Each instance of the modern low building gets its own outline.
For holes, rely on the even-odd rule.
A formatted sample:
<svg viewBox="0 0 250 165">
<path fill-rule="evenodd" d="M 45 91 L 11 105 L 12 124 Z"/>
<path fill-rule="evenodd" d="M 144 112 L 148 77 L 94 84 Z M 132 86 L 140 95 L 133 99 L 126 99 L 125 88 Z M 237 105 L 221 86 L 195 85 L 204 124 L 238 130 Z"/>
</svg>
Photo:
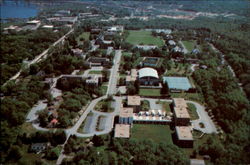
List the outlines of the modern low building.
<svg viewBox="0 0 250 165">
<path fill-rule="evenodd" d="M 190 165 L 205 165 L 205 161 L 202 159 L 190 159 Z"/>
<path fill-rule="evenodd" d="M 146 51 L 158 48 L 156 45 L 136 45 L 136 48 L 141 49 L 145 51 Z"/>
<path fill-rule="evenodd" d="M 141 103 L 141 99 L 140 96 L 127 96 L 127 105 L 128 107 L 132 107 L 134 110 L 134 112 L 139 112 L 140 110 Z"/>
<path fill-rule="evenodd" d="M 30 20 L 32 21 L 27 21 L 25 26 L 22 27 L 22 30 L 34 30 L 39 29 L 37 28 L 41 25 L 41 21 L 39 20 Z"/>
<path fill-rule="evenodd" d="M 86 82 L 87 85 L 90 86 L 96 87 L 100 85 L 101 84 L 101 80 L 100 76 L 96 75 L 90 75 L 92 76 L 88 76 L 88 77 L 85 82 Z"/>
<path fill-rule="evenodd" d="M 174 121 L 175 125 L 180 126 L 185 126 L 189 125 L 190 121 L 190 116 L 187 109 L 188 107 L 185 100 L 182 98 L 173 98 L 173 109 Z"/>
<path fill-rule="evenodd" d="M 163 77 L 163 83 L 166 83 L 167 84 L 170 91 L 172 92 L 176 92 L 187 91 L 191 89 L 192 87 L 190 83 L 188 78 L 186 77 Z"/>
<path fill-rule="evenodd" d="M 129 107 L 122 107 L 120 111 L 119 118 L 119 123 L 122 124 L 132 124 L 133 122 L 133 108 Z"/>
<path fill-rule="evenodd" d="M 104 67 L 109 65 L 110 64 L 110 60 L 107 58 L 95 57 L 91 57 L 87 59 L 88 64 L 89 62 L 90 67 L 97 66 L 104 66 Z"/>
<path fill-rule="evenodd" d="M 71 49 L 72 53 L 76 56 L 81 57 L 84 59 L 85 59 L 86 55 L 83 54 L 83 50 L 78 48 L 74 49 Z"/>
<path fill-rule="evenodd" d="M 173 40 L 169 40 L 168 43 L 169 46 L 175 46 L 176 44 L 177 43 Z"/>
<path fill-rule="evenodd" d="M 168 34 L 168 35 L 172 33 L 172 30 L 170 29 L 154 29 L 153 31 L 159 34 L 160 33 Z"/>
<path fill-rule="evenodd" d="M 175 141 L 176 143 L 179 147 L 188 148 L 193 148 L 193 140 L 194 142 L 193 136 L 191 130 L 192 129 L 188 126 L 178 126 L 176 127 L 175 128 L 175 133 L 176 137 Z"/>
<path fill-rule="evenodd" d="M 158 86 L 160 81 L 158 74 L 158 73 L 155 69 L 147 67 L 145 68 L 143 68 L 138 71 L 139 75 L 139 77 L 138 77 L 140 85 L 149 86 Z"/>
<path fill-rule="evenodd" d="M 126 124 L 116 124 L 115 126 L 114 137 L 117 138 L 129 138 L 130 136 L 130 125 Z"/>
</svg>

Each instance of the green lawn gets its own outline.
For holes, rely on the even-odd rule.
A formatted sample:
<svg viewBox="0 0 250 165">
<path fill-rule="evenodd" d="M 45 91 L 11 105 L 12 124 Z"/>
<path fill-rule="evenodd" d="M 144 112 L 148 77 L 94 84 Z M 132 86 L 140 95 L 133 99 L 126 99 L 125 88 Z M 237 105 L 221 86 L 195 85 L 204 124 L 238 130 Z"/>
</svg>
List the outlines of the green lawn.
<svg viewBox="0 0 250 165">
<path fill-rule="evenodd" d="M 150 31 L 138 30 L 130 30 L 129 33 L 128 38 L 127 36 L 126 41 L 134 45 L 142 44 L 149 45 L 156 45 L 160 47 L 164 45 L 164 41 L 161 38 L 152 36 Z"/>
<path fill-rule="evenodd" d="M 139 95 L 144 96 L 161 96 L 161 94 L 160 91 L 161 93 L 160 89 L 155 89 L 141 88 L 139 91 Z"/>
<path fill-rule="evenodd" d="M 102 71 L 96 70 L 92 70 L 88 72 L 90 73 L 88 74 L 102 74 Z"/>
<path fill-rule="evenodd" d="M 130 52 L 122 52 L 122 55 L 125 56 L 130 56 L 128 57 L 132 56 L 132 53 Z"/>
<path fill-rule="evenodd" d="M 187 100 L 190 100 L 198 102 L 202 104 L 204 103 L 204 100 L 202 95 L 198 93 L 187 93 L 184 92 L 180 93 L 170 93 L 171 97 L 174 98 L 183 98 Z"/>
<path fill-rule="evenodd" d="M 86 39 L 84 40 L 89 40 L 90 33 L 88 32 L 84 32 L 76 38 L 78 45 L 79 45 L 81 41 L 79 40 L 82 38 Z"/>
<path fill-rule="evenodd" d="M 171 69 L 166 71 L 164 75 L 165 76 L 185 76 L 189 74 L 190 74 L 190 66 L 192 65 L 188 64 L 177 63 L 173 64 L 172 63 Z"/>
<path fill-rule="evenodd" d="M 101 88 L 103 94 L 106 94 L 107 90 L 108 87 L 106 85 L 102 85 Z"/>
<path fill-rule="evenodd" d="M 191 103 L 187 103 L 188 107 L 188 111 L 190 115 L 192 121 L 193 120 L 199 119 L 199 117 L 196 111 L 196 107 L 192 104 Z"/>
<path fill-rule="evenodd" d="M 162 101 L 158 101 L 155 103 L 159 104 L 163 104 L 162 105 L 164 111 L 165 108 L 166 112 L 171 112 L 171 110 L 170 106 L 171 102 Z"/>
<path fill-rule="evenodd" d="M 191 41 L 193 40 L 189 41 L 182 41 L 182 42 L 187 50 L 190 52 L 195 48 L 196 42 L 197 41 Z"/>
<path fill-rule="evenodd" d="M 167 125 L 160 125 L 142 124 L 134 124 L 132 128 L 132 131 L 131 138 L 143 140 L 144 139 L 151 139 L 155 142 L 159 143 L 160 142 L 165 142 L 169 144 L 172 144 L 172 137 L 171 135 L 172 131 L 171 131 L 169 126 Z"/>
</svg>

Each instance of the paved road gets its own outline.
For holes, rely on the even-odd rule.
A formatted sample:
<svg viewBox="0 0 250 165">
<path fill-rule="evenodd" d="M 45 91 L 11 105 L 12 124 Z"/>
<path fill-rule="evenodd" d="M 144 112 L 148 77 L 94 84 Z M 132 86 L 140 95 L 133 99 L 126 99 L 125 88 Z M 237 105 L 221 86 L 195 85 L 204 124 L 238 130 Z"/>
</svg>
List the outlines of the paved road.
<svg viewBox="0 0 250 165">
<path fill-rule="evenodd" d="M 44 103 L 45 100 L 39 100 L 37 104 L 34 106 L 33 107 L 30 111 L 26 117 L 26 122 L 32 122 L 34 121 L 39 117 L 36 115 L 37 113 L 38 112 L 45 109 L 47 107 L 47 103 Z"/>
<path fill-rule="evenodd" d="M 217 133 L 217 130 L 213 122 L 206 111 L 205 112 L 205 107 L 196 102 L 192 101 L 186 100 L 187 103 L 193 103 L 196 108 L 197 113 L 200 119 L 191 121 L 191 123 L 194 129 L 201 131 L 204 133 L 208 133 L 209 134 L 213 133 Z M 170 99 L 158 99 L 142 98 L 142 100 L 148 100 L 150 102 L 150 106 L 154 106 L 156 105 L 152 102 L 161 101 L 172 102 L 172 100 Z M 205 126 L 205 128 L 201 128 L 198 124 L 202 122 Z"/>
<path fill-rule="evenodd" d="M 49 49 L 51 48 L 49 48 L 47 49 L 37 56 L 31 61 L 28 63 L 27 62 L 27 67 L 31 67 L 29 66 L 37 62 L 43 58 L 45 57 L 46 59 Z M 73 29 L 71 29 L 68 33 L 63 36 L 55 42 L 54 41 L 53 46 L 55 46 L 59 43 L 63 41 L 64 41 L 65 37 L 67 36 L 75 30 Z M 7 81 L 3 84 L 3 86 L 6 85 L 7 82 L 11 80 L 16 80 L 20 75 L 22 71 L 22 70 L 21 68 L 19 72 L 18 72 Z"/>
<path fill-rule="evenodd" d="M 113 61 L 114 63 L 112 69 L 111 67 L 111 71 L 109 83 L 107 91 L 107 95 L 112 95 L 116 93 L 117 80 L 118 76 L 118 72 L 120 63 L 121 55 L 122 55 L 121 50 L 116 50 L 115 52 L 115 56 Z"/>
</svg>

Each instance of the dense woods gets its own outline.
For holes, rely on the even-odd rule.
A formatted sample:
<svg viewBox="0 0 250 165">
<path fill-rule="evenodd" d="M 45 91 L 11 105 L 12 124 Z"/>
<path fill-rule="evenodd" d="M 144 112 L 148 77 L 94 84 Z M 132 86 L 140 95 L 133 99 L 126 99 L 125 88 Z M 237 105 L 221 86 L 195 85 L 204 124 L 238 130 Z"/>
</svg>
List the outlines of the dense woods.
<svg viewBox="0 0 250 165">
<path fill-rule="evenodd" d="M 61 36 L 63 35 L 65 31 L 63 30 L 59 32 L 54 32 L 50 30 L 45 30 L 39 29 L 41 30 L 33 31 L 20 32 L 9 35 L 5 34 L 1 35 L 0 47 L 1 55 L 1 84 L 5 83 L 10 77 L 17 73 L 20 69 L 20 68 L 25 67 L 25 60 L 29 61 L 33 60 L 35 56 L 39 55 L 41 53 L 46 49 Z"/>
</svg>

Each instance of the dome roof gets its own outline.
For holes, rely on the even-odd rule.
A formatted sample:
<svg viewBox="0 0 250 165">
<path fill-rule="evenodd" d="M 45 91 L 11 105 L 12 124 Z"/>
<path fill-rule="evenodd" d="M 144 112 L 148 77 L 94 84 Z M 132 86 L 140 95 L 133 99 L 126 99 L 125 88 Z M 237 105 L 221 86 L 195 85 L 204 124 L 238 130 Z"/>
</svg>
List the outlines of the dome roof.
<svg viewBox="0 0 250 165">
<path fill-rule="evenodd" d="M 159 78 L 158 74 L 156 70 L 152 68 L 146 67 L 147 68 L 143 68 L 138 71 L 139 73 L 139 78 L 146 77 L 152 77 Z"/>
</svg>

